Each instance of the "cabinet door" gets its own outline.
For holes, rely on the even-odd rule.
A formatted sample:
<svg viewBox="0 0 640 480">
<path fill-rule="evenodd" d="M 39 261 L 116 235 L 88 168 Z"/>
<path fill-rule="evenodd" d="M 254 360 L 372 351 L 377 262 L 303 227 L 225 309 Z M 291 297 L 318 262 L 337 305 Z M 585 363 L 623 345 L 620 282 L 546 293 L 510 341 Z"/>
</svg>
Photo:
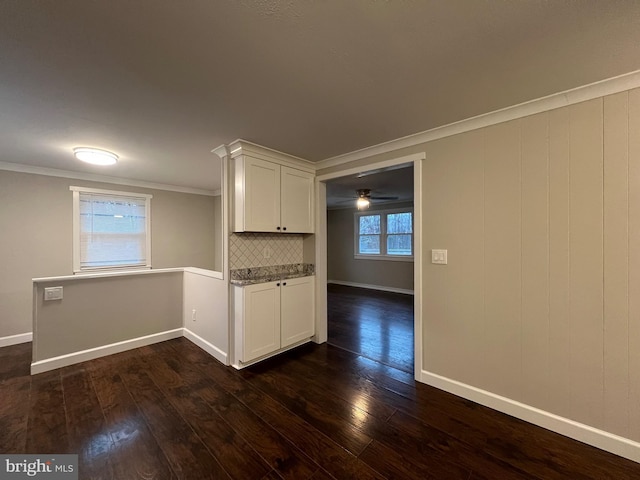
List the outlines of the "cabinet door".
<svg viewBox="0 0 640 480">
<path fill-rule="evenodd" d="M 314 229 L 314 213 L 313 209 L 314 201 L 314 175 L 310 173 L 287 167 L 281 166 L 281 223 L 283 230 L 288 233 L 313 233 Z"/>
<path fill-rule="evenodd" d="M 244 217 L 244 231 L 261 232 L 279 232 L 281 227 L 280 216 L 280 185 L 281 177 L 280 166 L 273 163 L 245 156 L 244 165 Z"/>
<path fill-rule="evenodd" d="M 276 282 L 252 285 L 244 287 L 244 339 L 242 361 L 247 362 L 280 349 L 280 319 L 281 315 L 280 308 L 280 295 L 281 289 Z"/>
<path fill-rule="evenodd" d="M 315 327 L 314 317 L 315 313 L 314 302 L 314 276 L 305 277 L 283 280 L 281 288 L 281 348 L 291 345 L 299 341 L 309 338 L 314 335 Z"/>
</svg>

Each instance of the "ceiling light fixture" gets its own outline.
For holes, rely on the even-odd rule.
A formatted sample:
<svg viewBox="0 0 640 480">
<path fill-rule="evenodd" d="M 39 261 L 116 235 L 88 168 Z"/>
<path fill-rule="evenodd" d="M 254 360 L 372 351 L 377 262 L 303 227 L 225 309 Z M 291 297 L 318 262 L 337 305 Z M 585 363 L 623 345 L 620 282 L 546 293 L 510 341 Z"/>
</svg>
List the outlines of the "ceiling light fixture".
<svg viewBox="0 0 640 480">
<path fill-rule="evenodd" d="M 112 165 L 116 163 L 119 157 L 115 154 L 106 150 L 84 147 L 77 147 L 73 149 L 75 157 L 81 161 L 96 165 Z"/>
</svg>

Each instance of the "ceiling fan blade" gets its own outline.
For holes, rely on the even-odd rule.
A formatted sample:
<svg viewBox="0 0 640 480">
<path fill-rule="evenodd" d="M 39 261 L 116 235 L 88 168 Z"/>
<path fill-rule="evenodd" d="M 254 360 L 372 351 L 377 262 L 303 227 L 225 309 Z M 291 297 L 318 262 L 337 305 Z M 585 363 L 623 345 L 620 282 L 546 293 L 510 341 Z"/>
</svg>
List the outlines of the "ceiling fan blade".
<svg viewBox="0 0 640 480">
<path fill-rule="evenodd" d="M 370 199 L 375 200 L 396 200 L 400 197 L 396 196 L 371 196 Z"/>
</svg>

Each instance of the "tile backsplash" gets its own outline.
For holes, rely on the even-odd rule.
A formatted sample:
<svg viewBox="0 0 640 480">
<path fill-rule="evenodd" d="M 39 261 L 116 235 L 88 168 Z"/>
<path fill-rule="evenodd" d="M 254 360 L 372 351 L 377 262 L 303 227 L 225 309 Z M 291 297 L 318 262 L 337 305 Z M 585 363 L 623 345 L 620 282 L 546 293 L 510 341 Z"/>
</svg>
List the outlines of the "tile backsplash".
<svg viewBox="0 0 640 480">
<path fill-rule="evenodd" d="M 229 241 L 229 268 L 233 269 L 303 263 L 303 234 L 237 233 L 231 233 Z M 265 258 L 265 249 L 268 250 L 269 258 Z"/>
</svg>

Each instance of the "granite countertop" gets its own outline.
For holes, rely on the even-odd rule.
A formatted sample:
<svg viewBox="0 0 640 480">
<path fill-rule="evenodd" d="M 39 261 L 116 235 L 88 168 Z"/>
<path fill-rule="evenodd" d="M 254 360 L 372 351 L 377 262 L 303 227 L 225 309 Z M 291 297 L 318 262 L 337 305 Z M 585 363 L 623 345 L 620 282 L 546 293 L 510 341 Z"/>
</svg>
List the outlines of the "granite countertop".
<svg viewBox="0 0 640 480">
<path fill-rule="evenodd" d="M 309 264 L 301 263 L 299 264 L 292 264 L 261 267 L 255 267 L 231 270 L 230 273 L 230 283 L 237 286 L 244 286 L 248 285 L 301 277 L 307 276 L 311 276 L 315 274 L 315 269 L 314 264 Z"/>
</svg>

